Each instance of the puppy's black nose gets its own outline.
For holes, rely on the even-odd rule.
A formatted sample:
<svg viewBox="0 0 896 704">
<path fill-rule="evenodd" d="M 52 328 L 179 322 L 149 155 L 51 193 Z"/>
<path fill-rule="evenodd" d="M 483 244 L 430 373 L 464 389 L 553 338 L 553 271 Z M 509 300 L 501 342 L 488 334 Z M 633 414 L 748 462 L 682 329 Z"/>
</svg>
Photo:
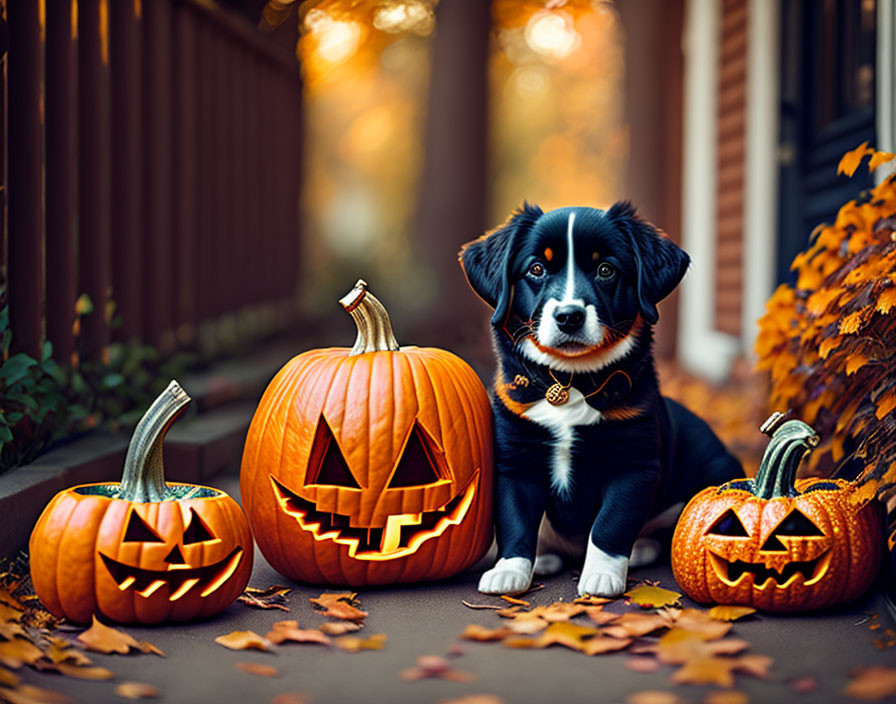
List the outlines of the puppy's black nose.
<svg viewBox="0 0 896 704">
<path fill-rule="evenodd" d="M 576 304 L 567 304 L 569 305 L 558 306 L 554 312 L 554 317 L 558 327 L 563 332 L 569 334 L 578 331 L 582 326 L 585 320 L 585 308 Z"/>
</svg>

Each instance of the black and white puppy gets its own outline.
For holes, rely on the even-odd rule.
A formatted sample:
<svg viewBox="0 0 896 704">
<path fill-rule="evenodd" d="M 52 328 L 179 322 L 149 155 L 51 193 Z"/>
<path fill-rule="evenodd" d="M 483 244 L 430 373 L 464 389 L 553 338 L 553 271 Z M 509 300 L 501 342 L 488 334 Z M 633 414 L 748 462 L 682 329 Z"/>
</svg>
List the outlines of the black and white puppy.
<svg viewBox="0 0 896 704">
<path fill-rule="evenodd" d="M 639 533 L 653 516 L 674 514 L 698 490 L 744 475 L 739 462 L 727 452 L 707 424 L 682 406 L 660 395 L 651 350 L 653 325 L 658 320 L 657 304 L 678 285 L 690 261 L 686 253 L 638 216 L 630 203 L 621 201 L 606 211 L 584 207 L 562 208 L 545 213 L 535 205 L 524 204 L 504 225 L 463 247 L 460 262 L 474 291 L 493 308 L 492 325 L 498 365 L 493 393 L 497 477 L 496 522 L 499 561 L 480 578 L 479 590 L 486 593 L 519 593 L 529 588 L 536 565 L 536 548 L 543 517 L 542 535 L 568 556 L 585 554 L 578 593 L 615 597 L 624 592 L 630 557 Z"/>
</svg>

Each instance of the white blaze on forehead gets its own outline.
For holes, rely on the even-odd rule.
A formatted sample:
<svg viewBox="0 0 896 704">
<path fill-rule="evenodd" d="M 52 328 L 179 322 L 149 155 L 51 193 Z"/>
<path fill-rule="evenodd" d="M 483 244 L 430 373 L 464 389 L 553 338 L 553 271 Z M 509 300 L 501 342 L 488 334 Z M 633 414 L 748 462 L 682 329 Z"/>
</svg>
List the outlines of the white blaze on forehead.
<svg viewBox="0 0 896 704">
<path fill-rule="evenodd" d="M 574 249 L 573 238 L 573 230 L 575 217 L 575 213 L 571 212 L 568 219 L 567 240 L 567 276 L 565 293 L 563 303 L 567 303 L 572 301 L 574 297 L 575 269 Z"/>
</svg>

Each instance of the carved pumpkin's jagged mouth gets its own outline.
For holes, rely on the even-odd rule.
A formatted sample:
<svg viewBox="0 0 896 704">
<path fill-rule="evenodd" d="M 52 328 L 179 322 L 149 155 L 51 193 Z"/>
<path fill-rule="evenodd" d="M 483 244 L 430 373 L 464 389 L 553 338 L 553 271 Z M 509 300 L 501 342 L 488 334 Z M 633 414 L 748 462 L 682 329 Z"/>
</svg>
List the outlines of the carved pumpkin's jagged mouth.
<svg viewBox="0 0 896 704">
<path fill-rule="evenodd" d="M 746 562 L 741 560 L 729 561 L 714 553 L 710 552 L 711 564 L 718 578 L 729 586 L 735 586 L 749 575 L 753 575 L 753 587 L 762 590 L 772 584 L 779 588 L 787 587 L 801 576 L 805 586 L 813 585 L 824 576 L 830 563 L 832 553 L 828 550 L 816 559 L 805 561 L 793 561 L 786 564 L 780 571 L 769 567 L 762 563 Z"/>
<path fill-rule="evenodd" d="M 350 557 L 362 560 L 388 560 L 412 554 L 428 539 L 442 535 L 449 526 L 461 523 L 471 504 L 476 490 L 478 470 L 463 491 L 445 505 L 433 511 L 390 515 L 384 528 L 356 528 L 350 526 L 350 516 L 343 514 L 317 511 L 315 505 L 297 495 L 271 475 L 271 480 L 275 495 L 281 509 L 296 520 L 302 529 L 310 532 L 316 540 L 329 540 L 347 546 Z"/>
<path fill-rule="evenodd" d="M 201 597 L 206 597 L 220 588 L 235 572 L 243 557 L 243 549 L 237 546 L 227 557 L 213 564 L 202 567 L 192 567 L 180 564 L 172 564 L 165 570 L 150 570 L 131 566 L 117 561 L 101 553 L 100 556 L 121 591 L 131 589 L 144 597 L 148 597 L 166 584 L 169 588 L 169 602 L 177 601 L 198 585 L 202 585 Z"/>
</svg>

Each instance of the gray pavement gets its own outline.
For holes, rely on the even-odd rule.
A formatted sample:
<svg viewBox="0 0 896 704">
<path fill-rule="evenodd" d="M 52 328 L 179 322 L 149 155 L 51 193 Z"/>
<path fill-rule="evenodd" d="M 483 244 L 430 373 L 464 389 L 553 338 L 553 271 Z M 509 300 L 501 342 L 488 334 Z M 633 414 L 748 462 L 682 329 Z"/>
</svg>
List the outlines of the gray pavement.
<svg viewBox="0 0 896 704">
<path fill-rule="evenodd" d="M 264 636 L 276 620 L 297 619 L 300 627 L 313 628 L 326 621 L 307 601 L 325 589 L 297 584 L 289 597 L 290 612 L 252 609 L 238 603 L 210 621 L 147 628 L 125 627 L 136 638 L 150 641 L 168 653 L 165 659 L 150 655 L 92 655 L 96 663 L 116 672 L 116 681 L 90 682 L 22 669 L 23 679 L 39 686 L 63 690 L 82 703 L 126 701 L 113 693 L 116 682 L 136 680 L 160 687 L 164 702 L 265 703 L 284 692 L 306 693 L 310 704 L 380 704 L 433 703 L 477 693 L 500 695 L 507 704 L 549 704 L 553 702 L 624 702 L 627 695 L 649 689 L 667 689 L 696 704 L 717 686 L 673 686 L 667 681 L 674 668 L 665 665 L 655 673 L 639 674 L 625 669 L 626 653 L 589 657 L 557 646 L 544 650 L 511 650 L 499 644 L 460 642 L 464 654 L 451 659 L 455 667 L 476 674 L 475 681 L 462 683 L 431 679 L 407 683 L 398 675 L 422 654 L 445 654 L 468 623 L 497 627 L 501 620 L 493 612 L 468 610 L 461 600 L 481 603 L 496 601 L 476 593 L 476 581 L 486 562 L 447 582 L 361 590 L 359 596 L 369 616 L 360 635 L 382 633 L 389 637 L 383 650 L 349 653 L 319 645 L 284 644 L 274 653 L 228 650 L 214 643 L 214 638 L 235 630 L 252 630 Z M 731 634 L 751 641 L 751 652 L 771 655 L 775 661 L 768 681 L 737 675 L 736 688 L 748 693 L 751 702 L 851 702 L 839 694 L 854 666 L 896 665 L 896 648 L 877 651 L 872 639 L 894 625 L 881 596 L 872 594 L 861 602 L 821 613 L 797 615 L 758 615 L 736 623 Z M 575 577 L 567 572 L 545 582 L 545 588 L 526 597 L 538 605 L 575 597 Z M 277 574 L 257 551 L 251 585 L 293 584 Z M 635 570 L 631 577 L 658 579 L 664 587 L 676 588 L 668 565 Z M 794 694 L 785 684 L 790 678 L 811 673 L 821 684 L 812 694 Z M 239 661 L 274 665 L 282 674 L 276 678 L 259 677 L 234 668 Z M 214 484 L 238 496 L 237 477 L 224 475 Z M 866 619 L 867 613 L 878 613 L 883 627 L 871 632 Z M 611 610 L 625 610 L 623 604 L 613 604 Z"/>
</svg>

